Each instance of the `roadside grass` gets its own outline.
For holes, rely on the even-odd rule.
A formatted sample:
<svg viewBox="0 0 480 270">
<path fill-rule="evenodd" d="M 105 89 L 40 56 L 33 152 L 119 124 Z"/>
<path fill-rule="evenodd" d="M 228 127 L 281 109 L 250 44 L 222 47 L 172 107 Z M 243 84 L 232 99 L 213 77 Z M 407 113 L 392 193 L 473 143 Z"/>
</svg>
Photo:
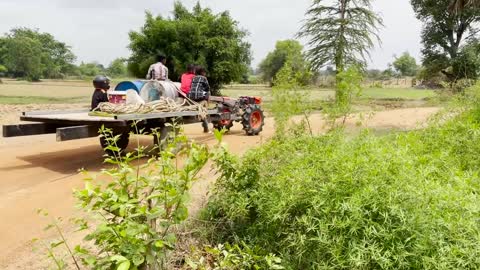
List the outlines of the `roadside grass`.
<svg viewBox="0 0 480 270">
<path fill-rule="evenodd" d="M 375 99 L 396 99 L 415 100 L 429 98 L 436 96 L 435 90 L 421 90 L 409 88 L 366 88 L 362 93 L 360 98 Z"/>
</svg>

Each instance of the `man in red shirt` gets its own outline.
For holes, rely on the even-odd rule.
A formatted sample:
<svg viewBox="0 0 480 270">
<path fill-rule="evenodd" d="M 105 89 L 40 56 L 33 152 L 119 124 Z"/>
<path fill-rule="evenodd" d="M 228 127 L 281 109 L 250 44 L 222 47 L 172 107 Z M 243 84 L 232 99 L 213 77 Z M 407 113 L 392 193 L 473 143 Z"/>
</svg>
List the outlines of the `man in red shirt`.
<svg viewBox="0 0 480 270">
<path fill-rule="evenodd" d="M 193 78 L 195 77 L 195 67 L 193 64 L 189 64 L 187 67 L 187 72 L 182 75 L 181 78 L 181 90 L 186 96 L 190 91 L 191 87 Z"/>
</svg>

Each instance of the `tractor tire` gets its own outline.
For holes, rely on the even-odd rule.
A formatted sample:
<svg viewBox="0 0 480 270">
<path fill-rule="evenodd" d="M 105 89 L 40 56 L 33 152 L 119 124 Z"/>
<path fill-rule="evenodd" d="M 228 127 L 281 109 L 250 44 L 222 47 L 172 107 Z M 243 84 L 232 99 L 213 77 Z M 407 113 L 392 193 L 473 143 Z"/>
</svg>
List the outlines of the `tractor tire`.
<svg viewBox="0 0 480 270">
<path fill-rule="evenodd" d="M 112 156 L 112 157 L 123 153 L 128 146 L 129 142 L 129 136 L 130 136 L 129 132 L 125 132 L 121 133 L 113 133 L 113 137 L 120 134 L 121 135 L 117 141 L 116 146 L 120 149 L 120 153 L 116 153 L 110 150 L 106 150 L 105 148 L 109 147 L 108 140 L 103 136 L 100 137 L 100 145 L 107 155 Z"/>
<path fill-rule="evenodd" d="M 243 128 L 248 136 L 258 135 L 263 129 L 264 123 L 264 114 L 259 105 L 255 104 L 251 104 L 246 107 L 246 108 L 242 117 L 242 122 Z"/>
</svg>

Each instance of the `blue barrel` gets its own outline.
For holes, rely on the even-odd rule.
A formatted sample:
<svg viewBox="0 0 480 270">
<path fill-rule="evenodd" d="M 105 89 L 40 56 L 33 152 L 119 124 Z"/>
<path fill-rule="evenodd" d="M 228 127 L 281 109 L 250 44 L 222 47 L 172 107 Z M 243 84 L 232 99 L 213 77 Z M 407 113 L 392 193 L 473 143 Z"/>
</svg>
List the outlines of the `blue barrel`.
<svg viewBox="0 0 480 270">
<path fill-rule="evenodd" d="M 140 91 L 143 87 L 148 81 L 142 81 L 138 80 L 140 81 L 127 81 L 121 82 L 116 86 L 115 91 L 126 91 L 132 89 L 137 91 L 137 93 L 140 93 Z"/>
</svg>

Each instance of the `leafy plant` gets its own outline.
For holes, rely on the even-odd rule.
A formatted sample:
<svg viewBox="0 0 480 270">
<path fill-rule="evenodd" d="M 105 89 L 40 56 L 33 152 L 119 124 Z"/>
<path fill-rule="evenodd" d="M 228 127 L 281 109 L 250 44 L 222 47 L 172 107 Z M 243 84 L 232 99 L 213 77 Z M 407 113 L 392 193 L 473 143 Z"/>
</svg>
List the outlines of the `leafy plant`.
<svg viewBox="0 0 480 270">
<path fill-rule="evenodd" d="M 341 117 L 341 125 L 344 125 L 347 117 L 351 111 L 353 98 L 357 97 L 361 94 L 363 77 L 359 69 L 354 66 L 352 66 L 345 71 L 338 74 L 337 77 L 339 78 L 337 86 L 337 97 L 333 103 L 325 107 L 325 112 L 327 115 L 330 122 L 330 126 L 334 129 L 337 125 L 337 119 Z"/>
<path fill-rule="evenodd" d="M 151 157 L 143 164 L 142 160 L 146 158 L 146 148 L 138 143 L 136 151 L 122 154 L 116 144 L 120 136 L 113 136 L 112 130 L 101 129 L 108 143 L 107 150 L 114 154 L 105 158 L 105 162 L 112 165 L 112 168 L 102 170 L 101 174 L 112 180 L 101 183 L 96 177 L 86 177 L 85 182 L 85 188 L 75 193 L 81 207 L 87 214 L 87 219 L 76 220 L 82 230 L 88 230 L 85 241 L 91 241 L 95 248 L 91 249 L 76 245 L 72 258 L 79 257 L 84 265 L 91 269 L 117 269 L 121 270 L 136 269 L 167 269 L 167 254 L 175 248 L 176 241 L 175 226 L 185 221 L 189 214 L 186 206 L 189 196 L 188 191 L 209 158 L 207 147 L 188 142 L 186 136 L 173 133 L 165 146 L 162 141 L 162 150 L 158 157 Z M 69 249 L 62 234 L 62 245 Z M 179 149 L 179 144 L 188 146 Z M 63 269 L 58 265 L 58 269 Z"/>
</svg>

